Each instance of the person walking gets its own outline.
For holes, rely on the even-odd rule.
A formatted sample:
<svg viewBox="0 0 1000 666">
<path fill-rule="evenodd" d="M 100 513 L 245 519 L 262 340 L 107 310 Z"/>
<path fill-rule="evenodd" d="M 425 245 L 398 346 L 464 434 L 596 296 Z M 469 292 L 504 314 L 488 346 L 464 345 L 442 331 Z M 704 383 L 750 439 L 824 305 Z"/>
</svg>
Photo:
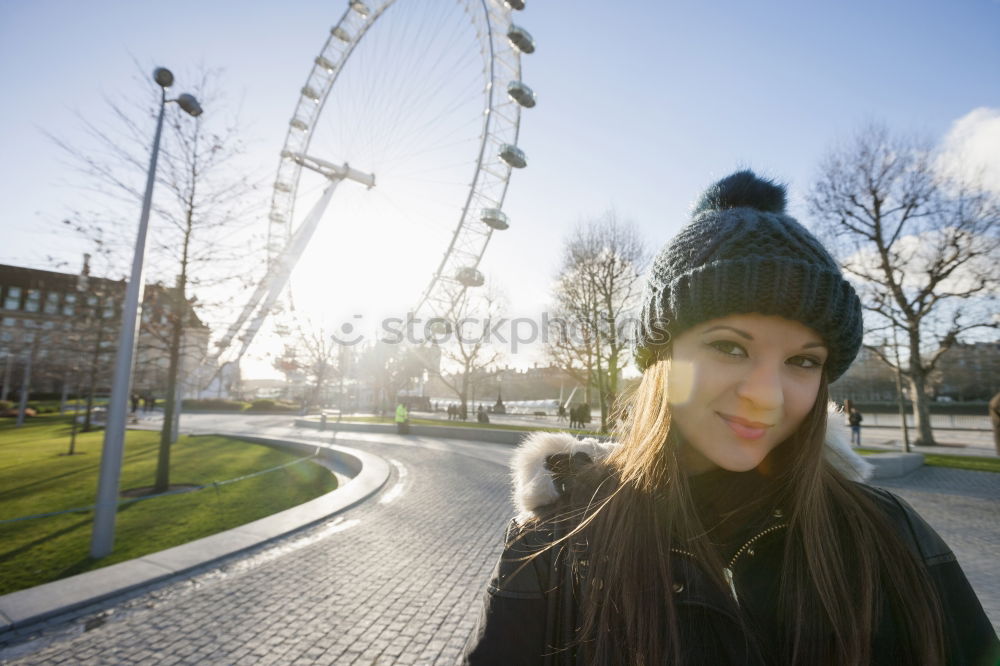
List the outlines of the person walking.
<svg viewBox="0 0 1000 666">
<path fill-rule="evenodd" d="M 852 446 L 861 447 L 861 424 L 863 420 L 863 417 L 857 408 L 851 407 L 848 419 L 851 432 L 851 442 Z"/>
<path fill-rule="evenodd" d="M 408 421 L 408 411 L 405 405 L 401 402 L 397 404 L 395 412 L 395 421 L 398 434 L 409 434 Z"/>
<path fill-rule="evenodd" d="M 710 186 L 694 209 L 692 220 L 657 256 L 649 272 L 632 350 L 642 377 L 624 400 L 615 443 L 577 439 L 566 433 L 534 433 L 516 451 L 512 466 L 518 515 L 507 527 L 504 550 L 486 590 L 482 612 L 463 654 L 469 664 L 995 664 L 1000 654 L 996 633 L 949 547 L 911 507 L 889 491 L 865 485 L 872 467 L 852 450 L 840 415 L 829 416 L 829 385 L 843 375 L 859 351 L 863 334 L 861 301 L 831 256 L 811 233 L 785 213 L 785 188 L 742 170 Z"/>
</svg>

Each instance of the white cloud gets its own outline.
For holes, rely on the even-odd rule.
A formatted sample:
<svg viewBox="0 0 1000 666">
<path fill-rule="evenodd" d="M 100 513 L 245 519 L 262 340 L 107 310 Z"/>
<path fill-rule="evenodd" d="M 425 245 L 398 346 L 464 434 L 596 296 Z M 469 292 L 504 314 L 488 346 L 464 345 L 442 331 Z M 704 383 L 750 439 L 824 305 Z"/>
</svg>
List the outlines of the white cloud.
<svg viewBox="0 0 1000 666">
<path fill-rule="evenodd" d="M 947 173 L 969 177 L 982 176 L 984 186 L 1000 194 L 1000 109 L 981 107 L 973 110 L 954 122 L 942 141 L 940 168 Z"/>
</svg>

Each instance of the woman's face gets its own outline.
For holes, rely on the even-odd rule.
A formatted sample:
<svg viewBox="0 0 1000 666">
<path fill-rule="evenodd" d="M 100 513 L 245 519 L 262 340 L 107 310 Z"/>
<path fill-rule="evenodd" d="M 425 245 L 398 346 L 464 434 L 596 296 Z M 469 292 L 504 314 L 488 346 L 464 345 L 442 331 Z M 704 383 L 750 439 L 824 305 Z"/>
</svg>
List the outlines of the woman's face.
<svg viewBox="0 0 1000 666">
<path fill-rule="evenodd" d="M 732 471 L 747 471 L 756 467 L 770 451 L 788 438 L 802 422 L 815 403 L 828 351 L 817 333 L 803 324 L 775 316 L 740 314 L 708 321 L 691 328 L 674 339 L 669 378 L 669 397 L 674 425 L 678 428 L 683 440 L 682 461 L 689 473 L 696 474 L 719 467 Z"/>
</svg>

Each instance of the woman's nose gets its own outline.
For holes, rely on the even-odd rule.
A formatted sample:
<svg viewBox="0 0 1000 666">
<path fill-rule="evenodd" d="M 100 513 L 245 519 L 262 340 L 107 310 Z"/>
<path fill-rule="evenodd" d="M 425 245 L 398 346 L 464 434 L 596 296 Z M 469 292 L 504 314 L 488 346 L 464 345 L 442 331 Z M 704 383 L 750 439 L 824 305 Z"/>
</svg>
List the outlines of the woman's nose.
<svg viewBox="0 0 1000 666">
<path fill-rule="evenodd" d="M 756 408 L 763 410 L 772 410 L 780 408 L 783 404 L 783 389 L 781 379 L 781 368 L 773 363 L 758 362 L 751 365 L 747 372 L 738 384 L 736 390 L 738 396 L 754 404 Z"/>
</svg>

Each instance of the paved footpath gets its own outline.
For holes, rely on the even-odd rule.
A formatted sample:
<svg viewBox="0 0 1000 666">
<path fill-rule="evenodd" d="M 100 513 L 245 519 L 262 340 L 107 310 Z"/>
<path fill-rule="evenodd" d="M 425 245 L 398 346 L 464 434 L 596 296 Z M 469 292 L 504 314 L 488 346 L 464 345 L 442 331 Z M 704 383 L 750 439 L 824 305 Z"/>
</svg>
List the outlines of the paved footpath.
<svg viewBox="0 0 1000 666">
<path fill-rule="evenodd" d="M 336 441 L 381 455 L 392 463 L 394 476 L 379 495 L 325 523 L 175 583 L 162 584 L 64 623 L 55 625 L 0 650 L 4 662 L 31 664 L 107 664 L 130 663 L 185 664 L 369 664 L 454 663 L 475 621 L 484 584 L 500 551 L 503 527 L 512 513 L 506 467 L 511 449 L 503 445 L 355 434 Z M 884 483 L 912 503 L 953 546 L 995 624 L 1000 623 L 1000 589 L 991 555 L 1000 550 L 1000 528 L 995 518 L 1000 507 L 1000 475 L 924 468 L 899 483 Z M 285 419 L 225 422 L 231 432 L 239 426 L 262 436 L 317 437 L 318 433 L 287 428 Z M 198 428 L 198 418 L 184 423 Z"/>
</svg>

